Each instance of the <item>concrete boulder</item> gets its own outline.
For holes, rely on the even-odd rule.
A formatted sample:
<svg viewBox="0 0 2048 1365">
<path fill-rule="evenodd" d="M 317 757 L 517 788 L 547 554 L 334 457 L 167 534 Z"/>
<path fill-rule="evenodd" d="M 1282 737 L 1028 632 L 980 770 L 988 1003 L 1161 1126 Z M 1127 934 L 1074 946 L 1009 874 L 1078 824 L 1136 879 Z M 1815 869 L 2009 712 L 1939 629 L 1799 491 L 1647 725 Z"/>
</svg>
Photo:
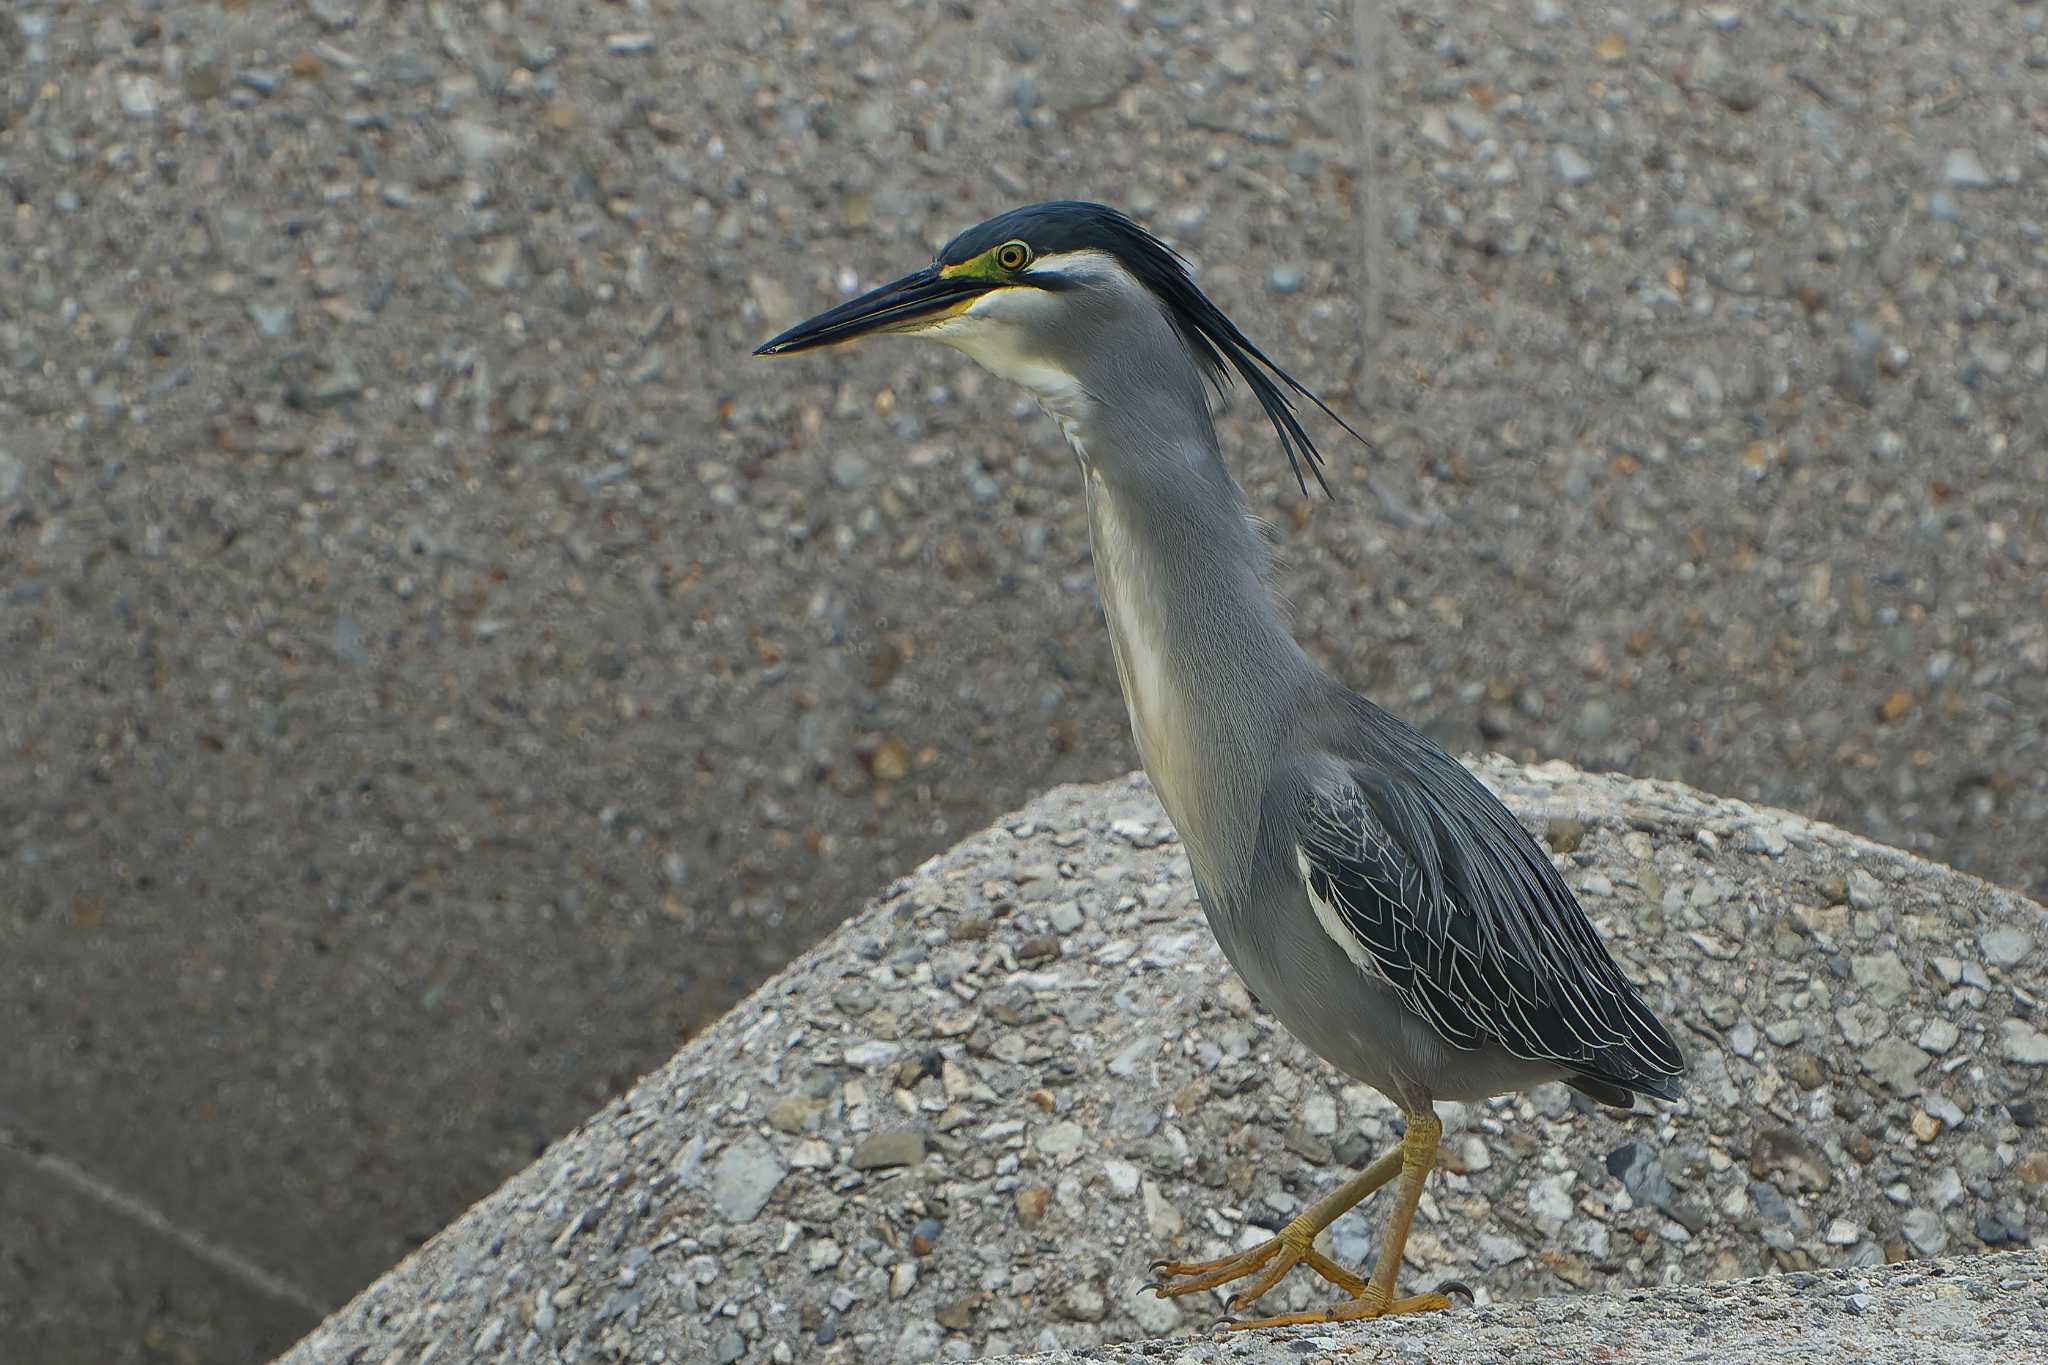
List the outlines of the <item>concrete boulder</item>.
<svg viewBox="0 0 2048 1365">
<path fill-rule="evenodd" d="M 1140 1291 L 1154 1254 L 1210 1255 L 1264 1236 L 1398 1134 L 1393 1107 L 1331 1071 L 1264 1015 L 1227 968 L 1202 920 L 1176 839 L 1141 777 L 1058 789 L 916 870 L 326 1322 L 286 1360 L 916 1361 L 1079 1350 L 1179 1334 L 1164 1359 L 1298 1359 L 1300 1341 L 1209 1338 L 1223 1296 L 1167 1304 Z M 1595 1113 L 1560 1086 L 1448 1111 L 1446 1150 L 1409 1247 L 1405 1284 L 1468 1281 L 1479 1305 L 1442 1318 L 1307 1331 L 1310 1352 L 1368 1343 L 1393 1354 L 1569 1340 L 1633 1341 L 1651 1359 L 1749 1322 L 1752 1348 L 1810 1329 L 1910 1347 L 1914 1322 L 1960 1352 L 2048 1339 L 2039 1254 L 2018 1250 L 2048 1234 L 2048 1071 L 2039 1053 L 2048 910 L 2015 894 L 1802 818 L 1664 784 L 1488 759 L 1474 767 L 1549 844 L 1608 941 L 1692 1054 L 1689 1099 L 1657 1112 Z M 1364 1262 L 1380 1230 L 1375 1202 L 1327 1234 L 1341 1261 Z M 1260 1305 L 1281 1312 L 1326 1301 L 1329 1291 L 1298 1271 Z"/>
</svg>

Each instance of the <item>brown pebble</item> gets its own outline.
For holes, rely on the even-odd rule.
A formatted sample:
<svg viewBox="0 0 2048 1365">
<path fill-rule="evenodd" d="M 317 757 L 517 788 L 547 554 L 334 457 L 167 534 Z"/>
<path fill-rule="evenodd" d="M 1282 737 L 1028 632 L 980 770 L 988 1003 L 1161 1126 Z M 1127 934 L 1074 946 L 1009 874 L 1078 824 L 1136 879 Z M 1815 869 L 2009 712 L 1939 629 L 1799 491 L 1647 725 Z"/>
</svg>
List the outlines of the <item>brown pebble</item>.
<svg viewBox="0 0 2048 1365">
<path fill-rule="evenodd" d="M 1020 1225 L 1027 1229 L 1035 1229 L 1043 1222 L 1049 1209 L 1050 1191 L 1044 1186 L 1032 1186 L 1018 1190 L 1015 1197 L 1016 1211 Z"/>
<path fill-rule="evenodd" d="M 1794 1054 L 1785 1061 L 1781 1069 L 1788 1078 L 1803 1089 L 1816 1089 L 1825 1081 L 1825 1073 L 1818 1059 L 1810 1053 L 1801 1052 Z"/>
<path fill-rule="evenodd" d="M 1056 939 L 1048 935 L 1037 935 L 1025 939 L 1017 945 L 1017 956 L 1020 962 L 1030 963 L 1048 960 L 1059 956 L 1059 945 Z"/>
<path fill-rule="evenodd" d="M 1547 842 L 1554 853 L 1567 854 L 1576 851 L 1583 842 L 1586 831 L 1585 822 L 1575 819 L 1560 818 L 1549 821 L 1547 832 Z"/>
</svg>

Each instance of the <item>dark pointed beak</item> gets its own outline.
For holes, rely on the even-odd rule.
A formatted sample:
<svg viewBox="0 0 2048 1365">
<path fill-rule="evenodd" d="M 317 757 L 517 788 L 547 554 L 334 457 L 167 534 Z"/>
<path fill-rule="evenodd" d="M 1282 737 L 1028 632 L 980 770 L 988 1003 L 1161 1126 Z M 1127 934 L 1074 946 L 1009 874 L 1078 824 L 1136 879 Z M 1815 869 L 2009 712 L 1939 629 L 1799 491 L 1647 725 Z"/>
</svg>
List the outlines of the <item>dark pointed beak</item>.
<svg viewBox="0 0 2048 1365">
<path fill-rule="evenodd" d="M 793 326 L 756 348 L 755 356 L 781 355 L 848 341 L 870 333 L 891 330 L 932 315 L 949 312 L 992 287 L 990 280 L 941 276 L 936 266 L 929 266 Z"/>
</svg>

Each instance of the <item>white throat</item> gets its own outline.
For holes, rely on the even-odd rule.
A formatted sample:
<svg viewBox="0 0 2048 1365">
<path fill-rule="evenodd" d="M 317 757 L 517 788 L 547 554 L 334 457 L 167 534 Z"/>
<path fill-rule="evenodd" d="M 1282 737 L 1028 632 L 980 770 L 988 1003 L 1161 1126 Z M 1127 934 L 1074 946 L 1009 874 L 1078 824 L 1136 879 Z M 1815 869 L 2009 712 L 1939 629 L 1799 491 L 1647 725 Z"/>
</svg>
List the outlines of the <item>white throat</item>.
<svg viewBox="0 0 2048 1365">
<path fill-rule="evenodd" d="M 1102 476 L 1087 465 L 1083 454 L 1092 553 L 1115 662 L 1140 759 L 1168 815 L 1184 836 L 1202 801 L 1194 755 L 1195 731 L 1191 724 L 1187 694 L 1173 663 L 1154 584 L 1140 556 L 1138 541 Z"/>
</svg>

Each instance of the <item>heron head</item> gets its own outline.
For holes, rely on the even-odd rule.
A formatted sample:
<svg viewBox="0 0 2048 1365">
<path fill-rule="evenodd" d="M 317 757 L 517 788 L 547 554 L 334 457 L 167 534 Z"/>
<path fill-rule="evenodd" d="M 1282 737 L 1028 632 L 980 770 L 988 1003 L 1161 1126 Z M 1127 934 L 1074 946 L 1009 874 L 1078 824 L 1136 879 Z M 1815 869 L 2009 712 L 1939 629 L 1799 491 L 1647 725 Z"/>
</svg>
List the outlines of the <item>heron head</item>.
<svg viewBox="0 0 2048 1365">
<path fill-rule="evenodd" d="M 1222 388 L 1235 372 L 1250 387 L 1277 432 L 1296 476 L 1306 492 L 1304 464 L 1324 487 L 1321 453 L 1301 425 L 1288 392 L 1307 398 L 1352 433 L 1358 434 L 1311 392 L 1275 364 L 1196 286 L 1183 258 L 1150 232 L 1114 208 L 1095 203 L 1056 201 L 1013 208 L 957 235 L 930 265 L 799 323 L 757 347 L 756 355 L 787 354 L 876 334 L 922 335 L 952 345 L 998 376 L 1019 384 L 1057 408 L 1089 389 L 1088 373 L 1119 340 L 1113 321 L 1136 306 L 1162 313 L 1196 370 Z"/>
</svg>

